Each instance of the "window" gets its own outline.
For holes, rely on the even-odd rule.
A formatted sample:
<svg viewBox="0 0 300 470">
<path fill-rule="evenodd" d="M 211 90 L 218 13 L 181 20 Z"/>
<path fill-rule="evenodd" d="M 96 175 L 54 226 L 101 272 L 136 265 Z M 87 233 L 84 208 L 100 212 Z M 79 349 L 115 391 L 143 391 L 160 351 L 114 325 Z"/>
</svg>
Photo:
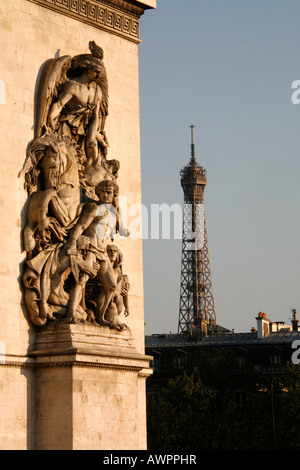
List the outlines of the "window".
<svg viewBox="0 0 300 470">
<path fill-rule="evenodd" d="M 185 355 L 181 354 L 181 355 L 176 356 L 173 358 L 173 362 L 174 368 L 179 369 L 184 369 L 185 367 Z"/>
<path fill-rule="evenodd" d="M 239 366 L 241 366 L 245 365 L 246 361 L 245 356 L 239 356 L 235 358 L 236 364 Z"/>
<path fill-rule="evenodd" d="M 275 354 L 270 356 L 270 362 L 271 366 L 281 366 L 282 362 L 282 360 L 281 355 L 277 354 Z"/>
</svg>

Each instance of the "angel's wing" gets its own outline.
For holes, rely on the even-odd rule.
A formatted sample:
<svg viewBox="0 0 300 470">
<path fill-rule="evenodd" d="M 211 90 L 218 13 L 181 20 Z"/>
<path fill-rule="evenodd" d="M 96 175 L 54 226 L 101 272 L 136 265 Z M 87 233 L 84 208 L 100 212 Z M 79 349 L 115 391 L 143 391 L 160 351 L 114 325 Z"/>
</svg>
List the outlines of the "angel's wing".
<svg viewBox="0 0 300 470">
<path fill-rule="evenodd" d="M 60 85 L 69 80 L 66 75 L 71 63 L 71 56 L 66 55 L 60 58 L 54 59 L 50 59 L 45 63 L 40 80 L 37 96 L 37 109 L 35 123 L 35 139 L 40 137 L 43 133 L 46 127 L 49 110 L 54 98 L 56 98 L 58 94 L 58 90 Z"/>
<path fill-rule="evenodd" d="M 103 49 L 99 46 L 93 41 L 89 41 L 89 48 L 92 55 L 100 59 L 101 69 L 100 76 L 96 83 L 101 89 L 102 93 L 102 97 L 100 105 L 100 114 L 99 131 L 102 132 L 104 131 L 105 121 L 108 114 L 108 82 L 106 69 L 102 61 L 104 56 Z"/>
</svg>

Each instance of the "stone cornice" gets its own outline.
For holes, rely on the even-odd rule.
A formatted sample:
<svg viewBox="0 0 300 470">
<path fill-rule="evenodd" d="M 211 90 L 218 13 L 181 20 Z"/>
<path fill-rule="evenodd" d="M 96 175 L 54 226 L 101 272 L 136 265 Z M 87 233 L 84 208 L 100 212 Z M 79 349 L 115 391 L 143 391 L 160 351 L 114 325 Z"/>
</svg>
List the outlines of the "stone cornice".
<svg viewBox="0 0 300 470">
<path fill-rule="evenodd" d="M 12 362 L 0 363 L 0 367 L 10 368 L 29 369 L 57 368 L 71 368 L 75 367 L 84 368 L 102 369 L 115 370 L 119 370 L 135 372 L 141 377 L 149 377 L 152 373 L 152 369 L 148 369 L 142 366 L 126 364 L 101 363 L 97 363 L 85 361 L 81 361 L 69 360 L 70 361 L 54 362 L 27 363 L 25 362 Z"/>
<path fill-rule="evenodd" d="M 133 0 L 28 0 L 30 2 L 49 9 L 95 27 L 138 43 L 140 42 L 139 35 L 139 19 L 145 10 L 140 3 Z"/>
</svg>

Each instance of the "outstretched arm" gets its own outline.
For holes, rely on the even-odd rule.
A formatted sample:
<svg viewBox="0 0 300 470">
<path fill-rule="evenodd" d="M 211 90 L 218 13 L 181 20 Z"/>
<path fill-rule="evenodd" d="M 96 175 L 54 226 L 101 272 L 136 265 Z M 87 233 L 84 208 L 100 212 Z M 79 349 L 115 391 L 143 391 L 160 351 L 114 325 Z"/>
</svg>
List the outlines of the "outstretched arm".
<svg viewBox="0 0 300 470">
<path fill-rule="evenodd" d="M 82 234 L 90 225 L 94 220 L 96 216 L 98 206 L 93 203 L 84 205 L 83 211 L 78 220 L 76 224 L 72 230 L 70 234 L 68 243 L 66 245 L 67 251 L 76 250 L 76 243 L 78 239 Z"/>
</svg>

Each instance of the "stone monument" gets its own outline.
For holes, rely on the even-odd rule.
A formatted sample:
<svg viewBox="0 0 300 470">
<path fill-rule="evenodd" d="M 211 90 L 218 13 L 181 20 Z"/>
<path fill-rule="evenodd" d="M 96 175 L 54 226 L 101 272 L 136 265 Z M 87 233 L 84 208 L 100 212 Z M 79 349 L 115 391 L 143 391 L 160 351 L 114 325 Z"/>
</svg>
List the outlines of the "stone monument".
<svg viewBox="0 0 300 470">
<path fill-rule="evenodd" d="M 140 175 L 138 73 L 139 18 L 147 8 L 155 8 L 155 0 L 0 0 L 1 22 L 1 51 L 0 99 L 2 143 L 1 202 L 1 303 L 0 368 L 1 380 L 0 403 L 0 449 L 65 450 L 117 450 L 146 448 L 146 423 L 145 380 L 150 374 L 149 357 L 144 355 L 144 335 L 142 241 L 130 237 L 127 214 L 121 211 L 120 199 L 126 200 L 126 207 L 141 202 Z"/>
</svg>

